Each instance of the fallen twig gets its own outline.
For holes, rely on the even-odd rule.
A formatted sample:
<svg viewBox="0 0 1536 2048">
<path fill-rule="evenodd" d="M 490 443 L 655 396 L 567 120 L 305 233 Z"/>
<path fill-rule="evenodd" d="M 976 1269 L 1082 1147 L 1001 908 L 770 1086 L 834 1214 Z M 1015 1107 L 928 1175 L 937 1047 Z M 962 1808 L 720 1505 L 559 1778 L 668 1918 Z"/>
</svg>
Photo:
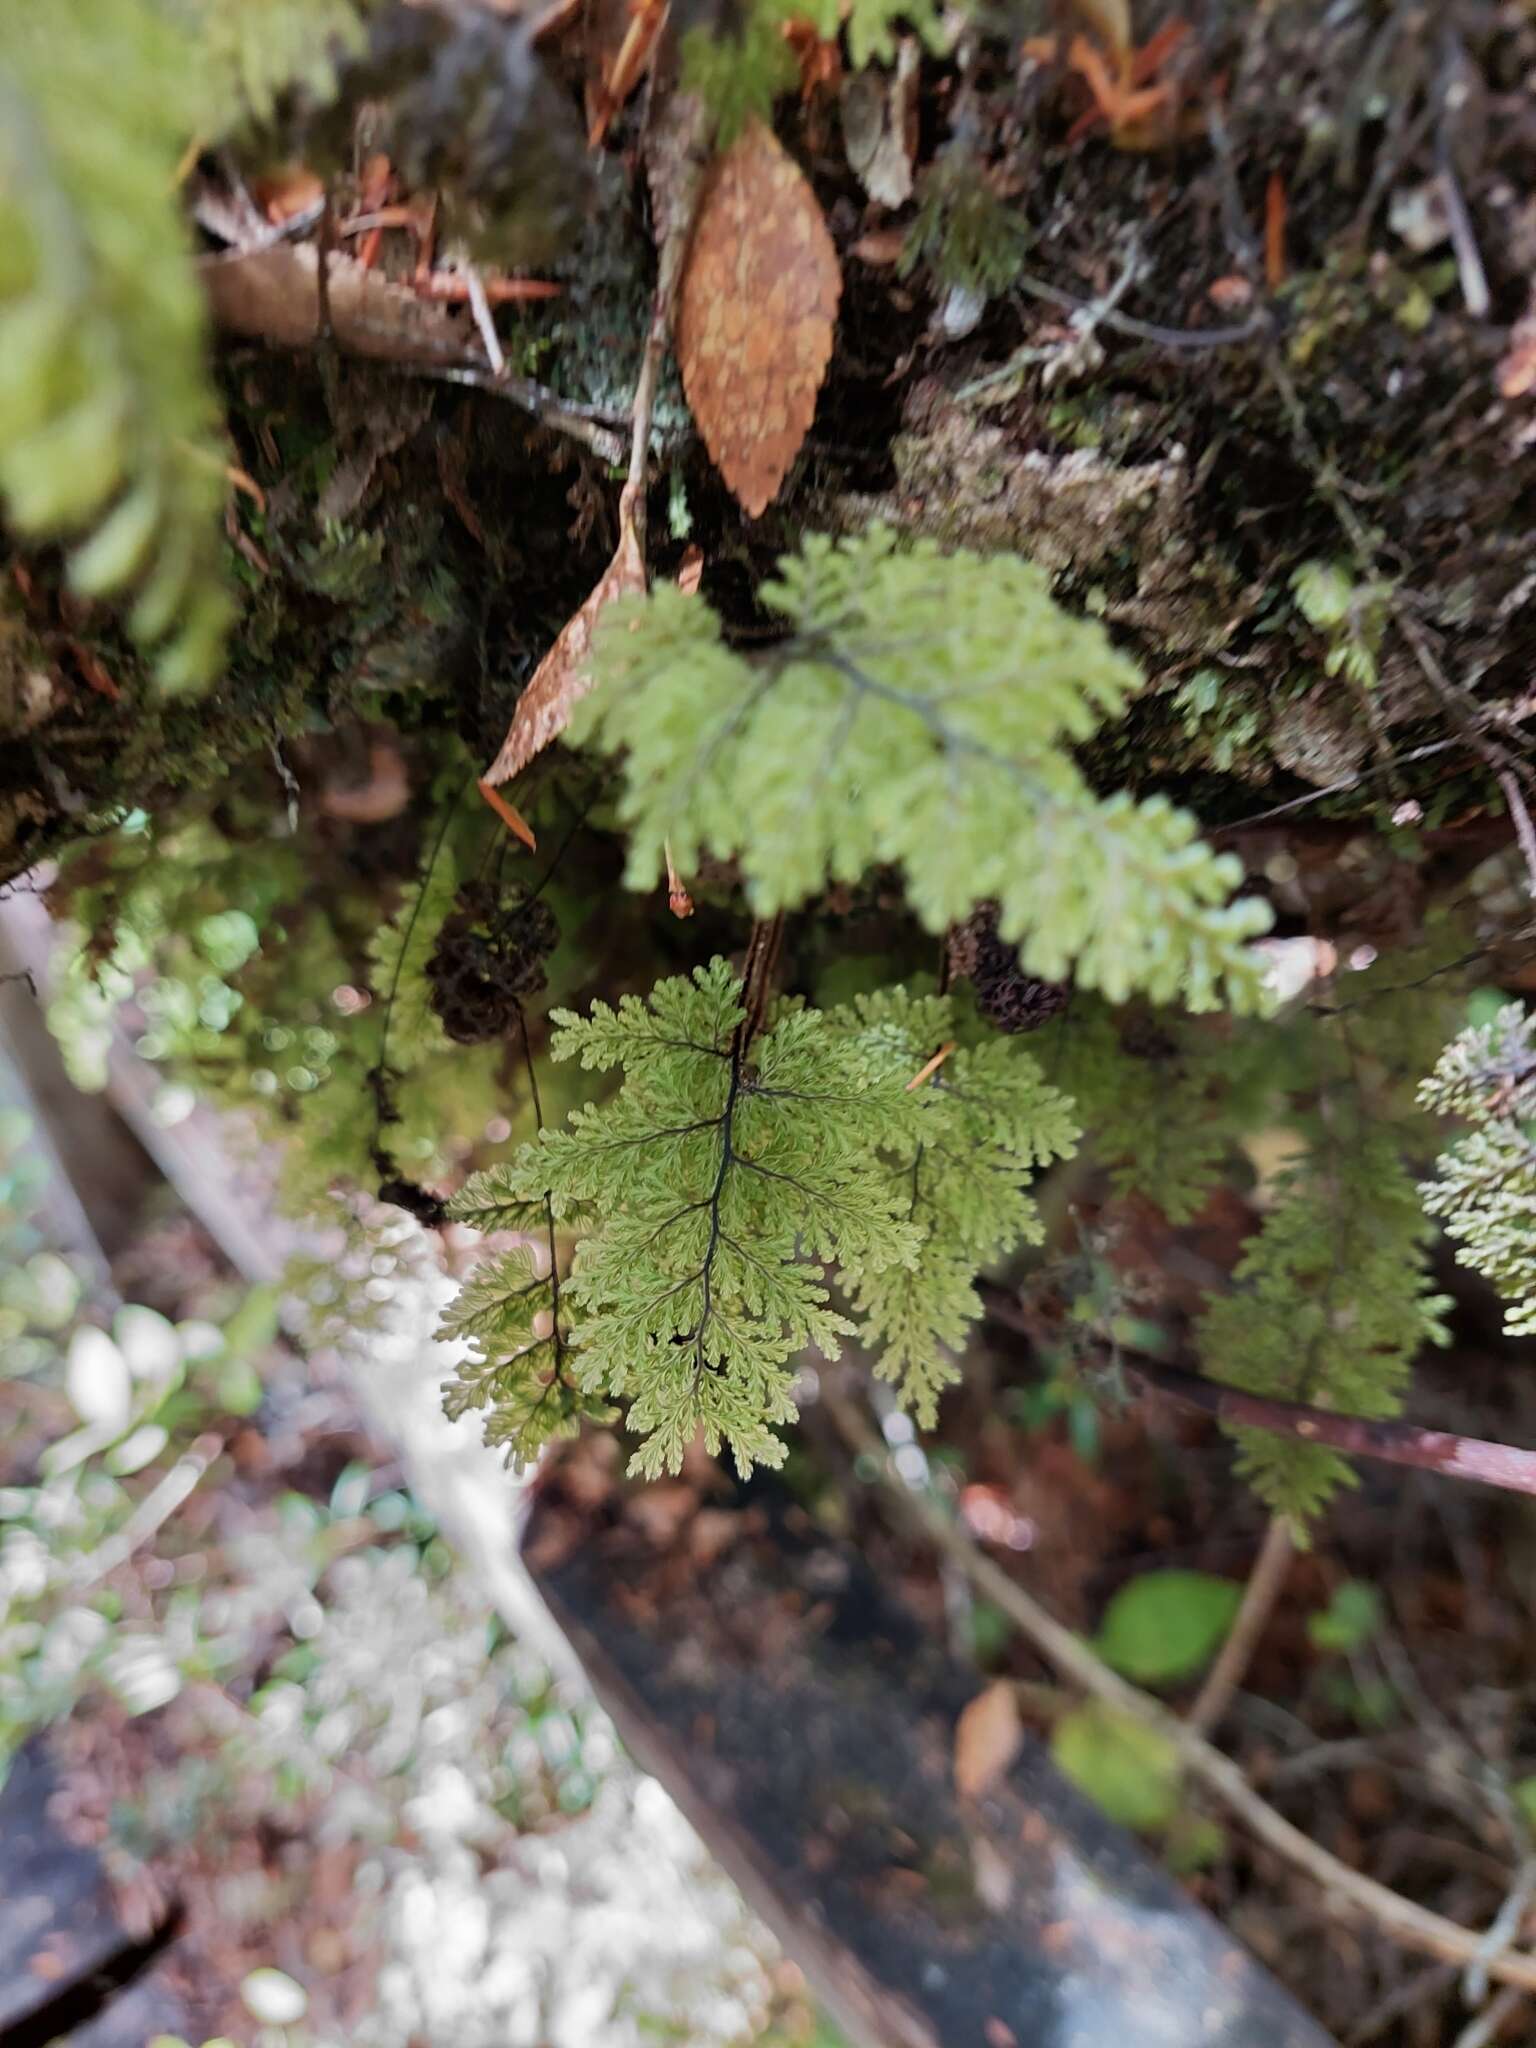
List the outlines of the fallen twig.
<svg viewBox="0 0 1536 2048">
<path fill-rule="evenodd" d="M 1232 1626 L 1186 1718 L 1186 1726 L 1201 1737 L 1211 1734 L 1221 1721 L 1248 1668 L 1283 1586 L 1296 1548 L 1288 1521 L 1277 1515 L 1270 1520 L 1257 1558 L 1245 1586 L 1242 1600 Z"/>
<path fill-rule="evenodd" d="M 1226 1423 L 1254 1427 L 1377 1460 L 1434 1471 L 1459 1479 L 1476 1480 L 1509 1491 L 1536 1495 L 1536 1451 L 1427 1428 L 1410 1422 L 1349 1417 L 1316 1407 L 1254 1395 L 1138 1354 L 1126 1355 L 1126 1365 L 1149 1385 Z"/>
<path fill-rule="evenodd" d="M 1491 308 L 1491 296 L 1471 217 L 1456 173 L 1454 128 L 1457 115 L 1464 109 L 1469 94 L 1467 57 L 1451 27 L 1444 30 L 1444 56 L 1437 88 L 1436 149 L 1437 179 L 1444 207 L 1466 311 L 1473 319 L 1487 319 Z"/>
<path fill-rule="evenodd" d="M 1178 1750 L 1186 1772 L 1268 1848 L 1314 1879 L 1333 1901 L 1356 1910 L 1406 1946 L 1463 1966 L 1481 1961 L 1485 1938 L 1403 1897 L 1340 1861 L 1281 1815 L 1252 1788 L 1240 1767 L 1151 1697 L 1115 1674 L 1082 1639 L 1057 1621 L 1000 1566 L 985 1555 L 931 1493 L 915 1489 L 897 1474 L 891 1455 L 867 1416 L 833 1385 L 824 1382 L 822 1395 L 828 1414 L 853 1451 L 875 1463 L 882 1494 L 905 1523 L 965 1572 L 983 1596 L 999 1608 L 1064 1679 L 1157 1732 Z M 1536 1990 L 1536 1954 L 1507 1950 L 1486 1960 L 1490 1975 L 1525 1990 Z"/>
<path fill-rule="evenodd" d="M 1518 1986 L 1507 1985 L 1457 2036 L 1452 2048 L 1485 2048 L 1500 2035 L 1504 2022 L 1517 2008 L 1525 1994 Z"/>
<path fill-rule="evenodd" d="M 1516 777 L 1512 771 L 1501 770 L 1498 777 L 1515 829 L 1517 839 L 1526 867 L 1529 892 L 1536 898 L 1536 833 Z"/>
<path fill-rule="evenodd" d="M 1122 334 L 1174 351 L 1194 351 L 1243 345 L 1273 333 L 1273 323 L 1267 310 L 1261 308 L 1240 324 L 1202 329 L 1171 328 L 1119 312 L 1115 307 L 1084 300 L 1063 289 L 1026 275 L 1017 279 L 1015 287 L 1024 294 Z"/>
<path fill-rule="evenodd" d="M 674 95 L 661 118 L 669 124 L 666 138 L 670 168 L 676 181 L 664 207 L 657 207 L 658 263 L 652 310 L 633 402 L 631 442 L 626 492 L 633 504 L 633 524 L 642 563 L 646 544 L 646 478 L 653 412 L 662 367 L 671 338 L 674 311 L 702 194 L 704 139 L 708 131 L 702 107 L 690 97 Z"/>
</svg>

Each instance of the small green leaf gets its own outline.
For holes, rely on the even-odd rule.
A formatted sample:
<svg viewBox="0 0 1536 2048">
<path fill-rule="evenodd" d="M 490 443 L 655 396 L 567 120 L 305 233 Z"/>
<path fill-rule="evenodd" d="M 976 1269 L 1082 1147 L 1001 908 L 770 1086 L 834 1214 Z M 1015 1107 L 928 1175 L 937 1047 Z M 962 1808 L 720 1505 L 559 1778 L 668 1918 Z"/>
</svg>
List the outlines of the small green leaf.
<svg viewBox="0 0 1536 2048">
<path fill-rule="evenodd" d="M 1312 561 L 1302 565 L 1293 573 L 1291 584 L 1298 608 L 1310 624 L 1325 629 L 1336 627 L 1346 621 L 1355 591 L 1355 584 L 1346 564 L 1337 561 Z"/>
<path fill-rule="evenodd" d="M 1219 1860 L 1226 1851 L 1227 1837 L 1225 1830 L 1208 1816 L 1182 1812 L 1172 1821 L 1163 1847 L 1165 1860 L 1171 1870 L 1180 1875 L 1208 1868 Z"/>
<path fill-rule="evenodd" d="M 1178 1759 L 1174 1746 L 1158 1733 L 1099 1701 L 1089 1701 L 1060 1719 L 1052 1732 L 1051 1751 L 1058 1768 L 1111 1819 L 1137 1830 L 1156 1830 L 1169 1824 L 1177 1809 L 1180 1785 Z"/>
<path fill-rule="evenodd" d="M 1119 1673 L 1141 1684 L 1169 1684 L 1193 1676 L 1208 1663 L 1228 1631 L 1242 1596 L 1236 1582 L 1190 1570 L 1164 1570 L 1144 1573 L 1117 1593 L 1107 1609 L 1095 1646 L 1102 1657 Z"/>
<path fill-rule="evenodd" d="M 1316 1649 L 1326 1652 L 1351 1652 L 1364 1646 L 1378 1632 L 1383 1616 L 1383 1604 L 1380 1595 L 1372 1585 L 1356 1580 L 1347 1580 L 1335 1589 L 1327 1608 L 1309 1616 L 1307 1624 L 1308 1637 Z"/>
<path fill-rule="evenodd" d="M 1517 1780 L 1512 1787 L 1515 1802 L 1530 1825 L 1536 1826 L 1536 1775 L 1530 1775 Z"/>
</svg>

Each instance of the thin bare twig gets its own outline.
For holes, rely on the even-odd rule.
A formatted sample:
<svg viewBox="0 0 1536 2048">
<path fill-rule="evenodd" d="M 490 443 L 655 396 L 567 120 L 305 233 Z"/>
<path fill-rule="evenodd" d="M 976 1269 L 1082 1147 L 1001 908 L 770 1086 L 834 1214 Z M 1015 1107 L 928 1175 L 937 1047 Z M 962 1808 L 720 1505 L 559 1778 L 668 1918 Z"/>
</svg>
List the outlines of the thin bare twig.
<svg viewBox="0 0 1536 2048">
<path fill-rule="evenodd" d="M 475 324 L 494 378 L 500 379 L 505 373 L 506 365 L 483 281 L 477 268 L 470 264 L 466 272 L 468 298 Z"/>
<path fill-rule="evenodd" d="M 1122 313 L 1111 303 L 1086 301 L 1050 283 L 1025 275 L 1017 279 L 1014 289 L 1083 319 L 1087 327 L 1102 325 L 1131 337 L 1173 351 L 1195 351 L 1243 345 L 1261 338 L 1272 332 L 1272 322 L 1267 311 L 1261 309 L 1240 324 L 1202 329 L 1171 328 Z"/>
<path fill-rule="evenodd" d="M 438 365 L 404 362 L 398 365 L 407 374 L 468 387 L 508 401 L 529 414 L 542 425 L 581 443 L 605 462 L 616 462 L 623 458 L 624 446 L 621 436 L 599 418 L 595 409 L 568 405 L 549 388 L 530 378 L 507 374 L 498 375 L 489 368 L 472 364 Z"/>
<path fill-rule="evenodd" d="M 1471 217 L 1455 169 L 1455 118 L 1464 106 L 1469 90 L 1469 63 L 1460 42 L 1451 28 L 1444 31 L 1444 55 L 1437 87 L 1436 150 L 1437 180 L 1444 205 L 1466 311 L 1474 319 L 1487 319 L 1491 306 L 1491 296 Z"/>
<path fill-rule="evenodd" d="M 1515 774 L 1509 770 L 1500 770 L 1498 780 L 1514 824 L 1517 840 L 1526 866 L 1529 891 L 1536 898 L 1536 833 Z"/>
<path fill-rule="evenodd" d="M 1223 825 L 1212 827 L 1209 836 L 1218 837 L 1262 826 L 1354 788 L 1385 773 L 1466 744 L 1464 740 L 1459 737 L 1425 744 L 1395 756 L 1389 761 L 1372 764 L 1326 786 Z"/>
<path fill-rule="evenodd" d="M 671 336 L 674 310 L 703 190 L 703 161 L 694 151 L 706 131 L 702 110 L 696 107 L 684 117 L 683 133 L 690 145 L 679 152 L 679 187 L 673 197 L 668 224 L 661 236 L 651 318 L 636 385 L 626 493 L 633 506 L 633 521 L 640 554 L 644 560 L 646 539 L 646 487 L 652 418 L 661 371 Z"/>
<path fill-rule="evenodd" d="M 1226 1423 L 1254 1427 L 1381 1461 L 1423 1469 L 1524 1494 L 1536 1494 L 1536 1451 L 1426 1428 L 1414 1423 L 1349 1417 L 1319 1408 L 1254 1395 L 1138 1354 L 1126 1354 L 1125 1364 L 1151 1386 Z"/>
<path fill-rule="evenodd" d="M 827 1381 L 821 1394 L 832 1420 L 855 1453 L 874 1462 L 883 1495 L 899 1518 L 940 1553 L 961 1567 L 984 1597 L 1000 1609 L 1063 1678 L 1163 1736 L 1179 1753 L 1186 1772 L 1267 1847 L 1312 1878 L 1332 1901 L 1355 1910 L 1405 1946 L 1465 1966 L 1480 1958 L 1483 1937 L 1421 1906 L 1341 1862 L 1282 1816 L 1254 1790 L 1238 1765 L 1184 1725 L 1157 1700 L 1121 1679 L 1075 1634 L 1057 1621 L 996 1563 L 982 1553 L 931 1492 L 914 1490 L 897 1473 L 887 1448 L 864 1413 Z M 1536 1955 L 1507 1950 L 1489 1961 L 1490 1975 L 1525 1990 L 1536 1990 Z"/>
<path fill-rule="evenodd" d="M 1499 2034 L 1505 2021 L 1518 2007 L 1525 1995 L 1521 1988 L 1507 1984 L 1457 2036 L 1451 2048 L 1486 2048 Z"/>
<path fill-rule="evenodd" d="M 1520 1864 L 1498 1912 L 1487 1928 L 1475 1957 L 1468 1965 L 1465 1975 L 1465 1992 L 1469 2002 L 1480 2002 L 1487 1994 L 1487 1980 L 1498 1957 L 1509 1949 L 1520 1936 L 1527 1911 L 1536 1892 L 1536 1856 L 1527 1854 Z"/>
<path fill-rule="evenodd" d="M 784 913 L 780 912 L 768 919 L 757 920 L 752 927 L 743 968 L 743 988 L 742 1001 L 745 1017 L 737 1032 L 737 1048 L 743 1052 L 761 1030 L 777 972 L 784 930 Z"/>
<path fill-rule="evenodd" d="M 1242 1600 L 1232 1626 L 1186 1718 L 1186 1726 L 1197 1735 L 1209 1736 L 1221 1721 L 1245 1675 L 1285 1583 L 1295 1548 L 1289 1523 L 1281 1516 L 1270 1519 L 1257 1559 L 1245 1585 Z"/>
<path fill-rule="evenodd" d="M 1407 2012 L 1442 1995 L 1454 1981 L 1456 1973 L 1449 1965 L 1436 1964 L 1412 1973 L 1375 2003 L 1344 2038 L 1343 2048 L 1366 2048 Z"/>
</svg>

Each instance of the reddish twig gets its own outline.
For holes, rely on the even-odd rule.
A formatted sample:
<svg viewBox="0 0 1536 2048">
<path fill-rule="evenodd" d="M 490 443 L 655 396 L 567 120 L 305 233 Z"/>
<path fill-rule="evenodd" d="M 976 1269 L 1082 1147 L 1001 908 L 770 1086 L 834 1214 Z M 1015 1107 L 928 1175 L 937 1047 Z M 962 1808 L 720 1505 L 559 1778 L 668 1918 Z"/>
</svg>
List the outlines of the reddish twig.
<svg viewBox="0 0 1536 2048">
<path fill-rule="evenodd" d="M 1265 281 L 1272 292 L 1283 286 L 1286 274 L 1286 229 L 1288 209 L 1285 183 L 1278 173 L 1272 173 L 1268 179 L 1265 198 Z"/>
<path fill-rule="evenodd" d="M 1127 1358 L 1127 1365 L 1152 1387 L 1227 1424 L 1249 1426 L 1319 1444 L 1347 1453 L 1484 1483 L 1506 1490 L 1536 1495 L 1536 1451 L 1426 1428 L 1414 1423 L 1349 1417 L 1311 1406 L 1257 1396 L 1139 1355 Z"/>
</svg>

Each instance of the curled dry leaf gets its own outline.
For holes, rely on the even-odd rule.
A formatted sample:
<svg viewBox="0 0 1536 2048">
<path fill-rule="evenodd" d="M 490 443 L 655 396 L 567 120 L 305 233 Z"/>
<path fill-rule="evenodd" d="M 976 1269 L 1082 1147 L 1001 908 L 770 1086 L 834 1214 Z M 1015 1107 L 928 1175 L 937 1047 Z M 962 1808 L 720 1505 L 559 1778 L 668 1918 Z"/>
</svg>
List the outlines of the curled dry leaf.
<svg viewBox="0 0 1536 2048">
<path fill-rule="evenodd" d="M 954 1743 L 954 1775 L 956 1790 L 962 1798 L 979 1799 L 1003 1776 L 1019 1750 L 1023 1734 L 1014 1686 L 1004 1679 L 989 1685 L 966 1705 L 957 1720 Z"/>
<path fill-rule="evenodd" d="M 708 173 L 680 294 L 676 330 L 677 354 L 690 407 L 712 459 L 749 517 L 759 516 L 776 496 L 810 426 L 831 353 L 841 282 L 838 260 L 818 202 L 805 177 L 765 124 L 754 119 Z"/>
<path fill-rule="evenodd" d="M 636 496 L 628 486 L 620 499 L 620 544 L 595 588 L 564 627 L 520 697 L 502 747 L 483 778 L 482 788 L 487 790 L 515 776 L 564 729 L 572 706 L 592 688 L 591 649 L 597 622 L 608 605 L 621 596 L 644 593 L 646 586 L 644 562 L 635 524 Z"/>
<path fill-rule="evenodd" d="M 918 113 L 919 51 L 915 37 L 901 38 L 894 77 L 873 68 L 855 73 L 844 82 L 841 97 L 842 123 L 846 158 L 871 199 L 883 207 L 896 208 L 906 204 L 914 189 L 913 165 L 918 141 Z"/>
</svg>

